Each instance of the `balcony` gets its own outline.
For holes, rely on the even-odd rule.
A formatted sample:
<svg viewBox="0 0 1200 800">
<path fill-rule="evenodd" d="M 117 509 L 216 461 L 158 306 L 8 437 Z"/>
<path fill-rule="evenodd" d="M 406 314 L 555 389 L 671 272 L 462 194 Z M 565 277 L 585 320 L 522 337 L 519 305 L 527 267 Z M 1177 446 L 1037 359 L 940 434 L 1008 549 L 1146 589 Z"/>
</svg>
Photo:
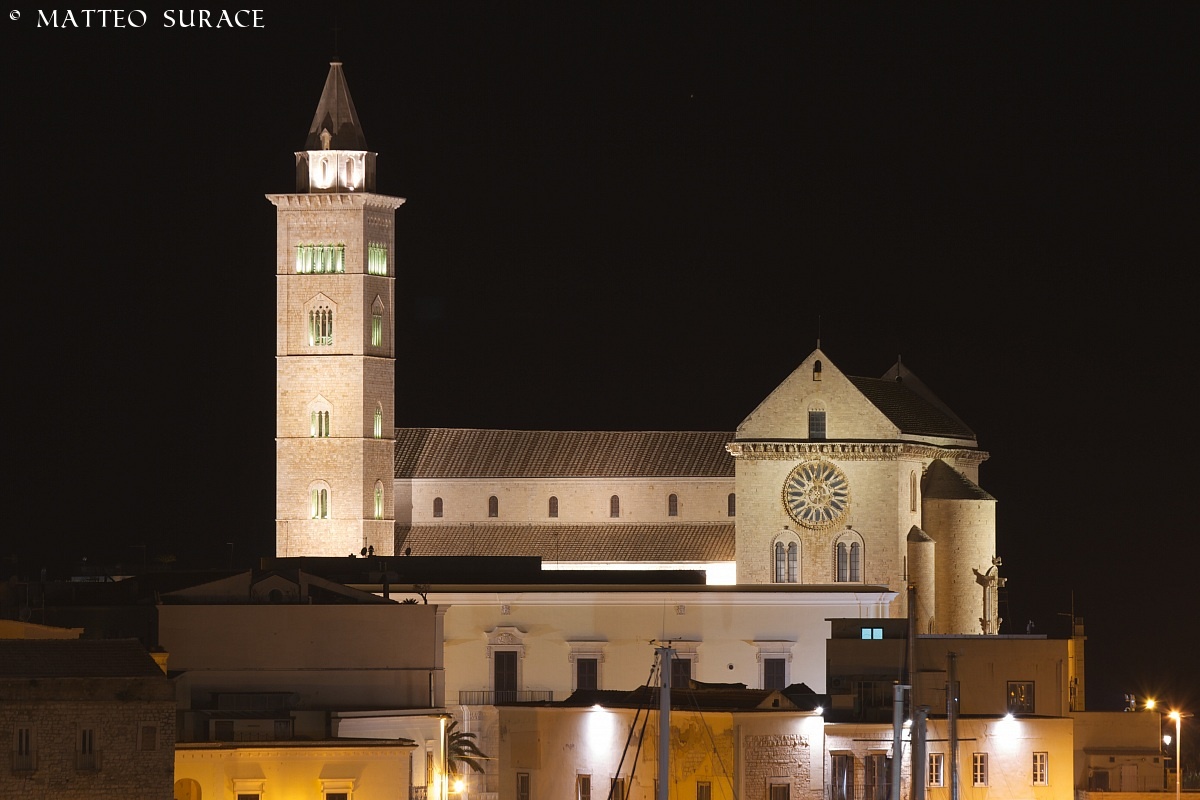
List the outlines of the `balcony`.
<svg viewBox="0 0 1200 800">
<path fill-rule="evenodd" d="M 75 768 L 79 771 L 99 771 L 101 764 L 101 753 L 97 752 L 75 752 Z"/>
<path fill-rule="evenodd" d="M 481 690 L 475 691 L 459 690 L 459 705 L 490 705 L 531 702 L 548 702 L 553 700 L 553 690 Z"/>
<path fill-rule="evenodd" d="M 36 771 L 36 759 L 33 752 L 23 752 L 13 751 L 12 771 L 15 773 L 30 773 Z"/>
</svg>

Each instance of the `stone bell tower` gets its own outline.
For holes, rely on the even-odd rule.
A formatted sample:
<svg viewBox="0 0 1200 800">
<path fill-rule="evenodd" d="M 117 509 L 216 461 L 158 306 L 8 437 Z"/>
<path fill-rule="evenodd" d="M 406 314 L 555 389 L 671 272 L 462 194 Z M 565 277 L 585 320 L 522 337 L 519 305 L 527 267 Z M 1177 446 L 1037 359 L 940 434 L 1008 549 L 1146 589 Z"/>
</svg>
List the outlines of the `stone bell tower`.
<svg viewBox="0 0 1200 800">
<path fill-rule="evenodd" d="M 339 61 L 331 66 L 303 150 L 296 153 L 296 193 L 267 195 L 277 210 L 276 556 L 348 556 L 370 546 L 378 554 L 391 555 L 394 547 L 393 470 L 395 374 L 395 254 L 394 213 L 405 200 L 375 193 L 375 153 L 369 150 Z"/>
</svg>

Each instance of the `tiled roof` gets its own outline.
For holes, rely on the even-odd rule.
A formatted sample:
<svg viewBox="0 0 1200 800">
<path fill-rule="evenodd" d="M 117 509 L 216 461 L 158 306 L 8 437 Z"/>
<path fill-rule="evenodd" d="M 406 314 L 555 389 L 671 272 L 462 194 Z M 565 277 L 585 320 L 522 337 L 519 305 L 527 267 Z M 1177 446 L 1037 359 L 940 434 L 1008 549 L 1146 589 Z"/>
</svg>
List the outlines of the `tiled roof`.
<svg viewBox="0 0 1200 800">
<path fill-rule="evenodd" d="M 397 428 L 394 469 L 396 478 L 482 478 L 703 477 L 733 478 L 735 465 L 724 446 L 735 438 L 731 432 L 657 431 L 529 431 L 447 428 Z"/>
<path fill-rule="evenodd" d="M 166 677 L 142 645 L 136 640 L 69 640 L 0 640 L 0 678 L 100 678 L 123 677 Z"/>
<path fill-rule="evenodd" d="M 410 548 L 413 556 L 539 556 L 545 561 L 589 562 L 651 562 L 662 561 L 695 562 L 731 561 L 734 557 L 734 524 L 634 524 L 614 523 L 594 525 L 518 525 L 484 524 L 474 526 L 455 524 L 396 526 L 396 553 Z"/>
<path fill-rule="evenodd" d="M 992 496 L 941 459 L 936 459 L 930 463 L 922 480 L 922 497 L 929 499 L 980 500 L 995 500 Z"/>
<path fill-rule="evenodd" d="M 962 422 L 933 403 L 910 389 L 904 382 L 893 379 L 878 379 L 847 376 L 856 388 L 897 426 L 902 433 L 920 435 L 960 438 L 975 440 L 975 434 Z"/>
</svg>

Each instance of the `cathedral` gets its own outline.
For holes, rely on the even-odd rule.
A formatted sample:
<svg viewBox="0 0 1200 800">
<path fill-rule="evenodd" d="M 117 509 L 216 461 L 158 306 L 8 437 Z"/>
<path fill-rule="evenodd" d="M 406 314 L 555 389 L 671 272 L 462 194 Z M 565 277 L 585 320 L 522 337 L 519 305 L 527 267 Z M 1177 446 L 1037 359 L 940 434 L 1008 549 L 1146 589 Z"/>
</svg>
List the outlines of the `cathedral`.
<svg viewBox="0 0 1200 800">
<path fill-rule="evenodd" d="M 280 557 L 413 554 L 420 556 L 537 556 L 546 570 L 704 570 L 708 584 L 736 591 L 762 589 L 882 593 L 889 617 L 911 617 L 922 634 L 997 634 L 1000 628 L 994 499 L 979 486 L 979 467 L 987 458 L 971 429 L 899 362 L 877 379 L 845 375 L 819 346 L 732 431 L 530 431 L 395 427 L 395 213 L 405 200 L 375 193 L 375 153 L 369 150 L 340 63 L 332 63 L 303 151 L 296 153 L 296 192 L 268 196 L 277 209 L 277 384 L 276 555 Z"/>
</svg>

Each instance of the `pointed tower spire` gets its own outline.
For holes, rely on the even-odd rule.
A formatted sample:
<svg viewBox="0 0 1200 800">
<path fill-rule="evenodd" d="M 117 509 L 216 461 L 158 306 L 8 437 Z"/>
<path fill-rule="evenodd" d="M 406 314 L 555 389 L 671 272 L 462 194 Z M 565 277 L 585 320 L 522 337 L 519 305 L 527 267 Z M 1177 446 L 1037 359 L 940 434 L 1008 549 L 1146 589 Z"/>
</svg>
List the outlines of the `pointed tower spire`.
<svg viewBox="0 0 1200 800">
<path fill-rule="evenodd" d="M 342 192 L 375 191 L 375 153 L 368 150 L 360 122 L 347 85 L 341 61 L 330 61 L 330 69 L 315 113 L 306 138 L 305 150 L 297 153 L 297 192 Z"/>
</svg>

